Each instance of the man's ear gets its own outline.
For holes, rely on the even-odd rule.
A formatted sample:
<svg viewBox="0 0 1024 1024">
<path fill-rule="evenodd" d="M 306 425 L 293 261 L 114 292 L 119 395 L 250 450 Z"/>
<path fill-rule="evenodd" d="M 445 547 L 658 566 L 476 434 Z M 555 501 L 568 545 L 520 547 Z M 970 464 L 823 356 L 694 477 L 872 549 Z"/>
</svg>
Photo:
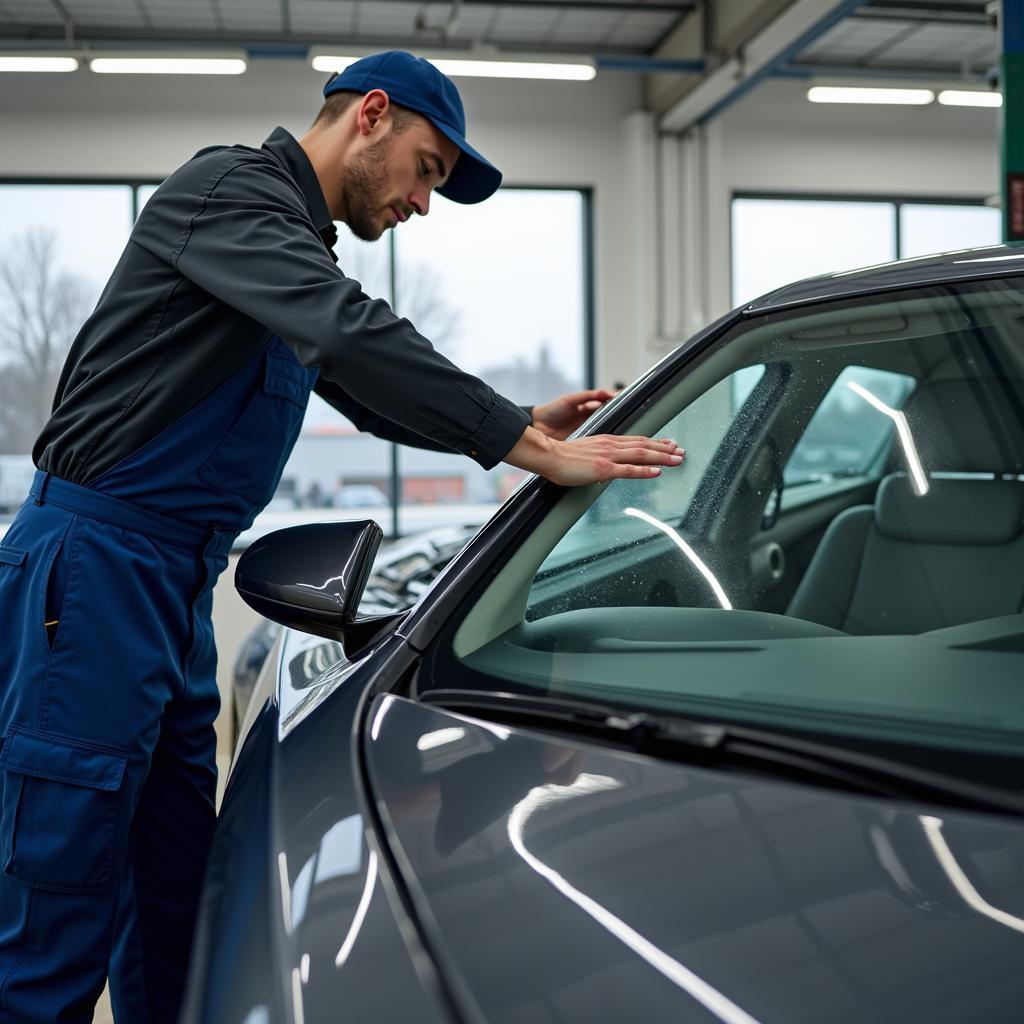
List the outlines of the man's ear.
<svg viewBox="0 0 1024 1024">
<path fill-rule="evenodd" d="M 380 89 L 376 89 L 364 95 L 359 105 L 357 113 L 357 125 L 361 135 L 371 135 L 383 119 L 386 121 L 390 112 L 390 101 L 387 93 Z"/>
</svg>

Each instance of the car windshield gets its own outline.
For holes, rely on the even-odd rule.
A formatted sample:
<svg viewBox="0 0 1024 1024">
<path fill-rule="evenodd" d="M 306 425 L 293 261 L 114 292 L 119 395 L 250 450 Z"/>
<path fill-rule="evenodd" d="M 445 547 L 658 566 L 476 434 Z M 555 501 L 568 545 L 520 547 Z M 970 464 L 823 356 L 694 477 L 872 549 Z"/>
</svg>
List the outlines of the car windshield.
<svg viewBox="0 0 1024 1024">
<path fill-rule="evenodd" d="M 683 466 L 658 477 L 567 491 L 474 599 L 447 640 L 447 684 L 614 702 L 634 708 L 891 742 L 1020 756 L 1024 737 L 1024 281 L 1002 280 L 895 293 L 751 317 L 681 370 L 669 385 L 645 400 L 623 432 L 675 438 L 687 449 Z"/>
</svg>

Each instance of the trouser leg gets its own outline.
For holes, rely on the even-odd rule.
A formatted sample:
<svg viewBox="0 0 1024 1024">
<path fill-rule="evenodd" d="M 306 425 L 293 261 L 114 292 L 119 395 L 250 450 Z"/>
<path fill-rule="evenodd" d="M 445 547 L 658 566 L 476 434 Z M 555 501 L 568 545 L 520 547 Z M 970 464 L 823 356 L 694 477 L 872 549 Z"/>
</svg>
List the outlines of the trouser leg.
<svg viewBox="0 0 1024 1024">
<path fill-rule="evenodd" d="M 215 820 L 214 801 L 216 782 L 215 737 L 212 722 L 216 714 L 216 701 L 171 703 L 164 715 L 161 735 L 135 812 L 129 846 L 130 864 L 121 893 L 117 932 L 110 967 L 110 984 L 115 1020 L 120 1024 L 175 1024 L 182 995 L 201 885 Z"/>
<path fill-rule="evenodd" d="M 117 1024 L 175 1024 L 182 996 L 201 886 L 215 821 L 216 743 L 214 724 L 219 706 L 208 592 L 196 602 L 194 637 L 188 660 L 187 692 L 168 703 L 161 721 L 161 732 L 134 816 L 130 841 L 130 867 L 122 890 L 117 935 L 110 967 L 112 1003 Z"/>
<path fill-rule="evenodd" d="M 183 689 L 181 659 L 189 644 L 188 601 L 197 584 L 195 556 L 164 554 L 148 539 L 46 506 L 15 522 L 4 542 L 28 551 L 23 573 L 0 578 L 0 620 L 14 625 L 0 639 L 0 727 L 4 735 L 0 761 L 3 788 L 0 840 L 0 1018 L 3 1024 L 87 1023 L 106 977 L 123 879 L 127 878 L 132 816 L 146 780 L 164 709 Z M 42 620 L 53 599 L 60 622 L 49 642 Z"/>
</svg>

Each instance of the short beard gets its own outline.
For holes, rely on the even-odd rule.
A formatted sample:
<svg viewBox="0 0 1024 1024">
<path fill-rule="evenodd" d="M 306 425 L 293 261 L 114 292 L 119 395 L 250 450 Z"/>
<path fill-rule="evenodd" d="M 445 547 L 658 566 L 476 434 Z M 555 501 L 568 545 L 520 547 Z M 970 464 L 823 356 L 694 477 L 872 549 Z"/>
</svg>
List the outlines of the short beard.
<svg viewBox="0 0 1024 1024">
<path fill-rule="evenodd" d="M 391 147 L 392 137 L 388 135 L 351 158 L 345 169 L 342 185 L 342 195 L 347 216 L 346 221 L 350 229 L 357 238 L 370 243 L 380 238 L 385 228 L 381 223 L 380 218 L 386 186 L 384 182 L 387 157 Z"/>
</svg>

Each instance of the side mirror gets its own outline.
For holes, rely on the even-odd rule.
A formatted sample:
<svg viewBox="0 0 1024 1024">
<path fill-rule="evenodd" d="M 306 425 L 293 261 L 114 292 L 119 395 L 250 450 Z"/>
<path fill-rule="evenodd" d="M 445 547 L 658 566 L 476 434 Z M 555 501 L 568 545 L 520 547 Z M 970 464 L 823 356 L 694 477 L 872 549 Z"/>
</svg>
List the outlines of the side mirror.
<svg viewBox="0 0 1024 1024">
<path fill-rule="evenodd" d="M 383 535 L 378 523 L 368 520 L 309 524 L 276 531 L 256 541 L 242 554 L 235 571 L 235 586 L 241 596 L 254 610 L 280 624 L 330 639 L 342 641 L 348 657 L 364 646 L 397 616 L 357 617 L 357 609 Z"/>
</svg>

